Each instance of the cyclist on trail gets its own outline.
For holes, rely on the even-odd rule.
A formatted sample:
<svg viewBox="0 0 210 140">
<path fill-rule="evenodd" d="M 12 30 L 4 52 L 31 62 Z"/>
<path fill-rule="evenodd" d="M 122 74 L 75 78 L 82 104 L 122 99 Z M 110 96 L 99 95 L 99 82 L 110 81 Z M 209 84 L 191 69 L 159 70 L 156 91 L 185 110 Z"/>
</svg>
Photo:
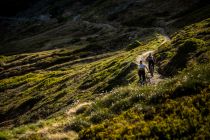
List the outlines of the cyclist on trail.
<svg viewBox="0 0 210 140">
<path fill-rule="evenodd" d="M 148 72 L 149 71 L 146 65 L 143 64 L 143 61 L 140 61 L 140 64 L 136 64 L 138 65 L 138 72 L 139 78 L 143 85 L 146 81 L 146 74 L 145 70 L 146 68 Z"/>
<path fill-rule="evenodd" d="M 154 56 L 153 58 L 152 53 L 150 53 L 148 57 L 147 56 L 146 60 L 148 63 L 148 67 L 150 71 L 152 78 L 153 76 L 153 74 L 155 61 Z"/>
</svg>

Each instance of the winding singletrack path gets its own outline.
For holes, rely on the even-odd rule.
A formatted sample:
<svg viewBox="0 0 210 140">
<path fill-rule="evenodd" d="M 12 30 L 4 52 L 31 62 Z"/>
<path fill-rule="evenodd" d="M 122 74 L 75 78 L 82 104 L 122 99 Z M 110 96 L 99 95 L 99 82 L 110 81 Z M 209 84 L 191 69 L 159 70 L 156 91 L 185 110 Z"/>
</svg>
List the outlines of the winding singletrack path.
<svg viewBox="0 0 210 140">
<path fill-rule="evenodd" d="M 145 74 L 147 75 L 147 76 L 150 80 L 150 84 L 157 85 L 161 80 L 162 82 L 163 78 L 156 70 L 155 68 L 154 72 L 154 76 L 152 78 L 150 74 L 150 73 Z M 154 54 L 155 50 L 151 50 L 147 51 L 142 54 L 137 56 L 136 61 L 138 64 L 141 59 L 145 65 L 146 64 L 147 64 L 146 60 L 147 56 L 151 53 L 152 54 Z M 161 33 L 164 37 L 164 39 L 162 43 L 156 48 L 158 48 L 167 42 L 171 40 L 170 39 L 169 36 L 166 35 L 164 29 L 161 29 Z"/>
</svg>

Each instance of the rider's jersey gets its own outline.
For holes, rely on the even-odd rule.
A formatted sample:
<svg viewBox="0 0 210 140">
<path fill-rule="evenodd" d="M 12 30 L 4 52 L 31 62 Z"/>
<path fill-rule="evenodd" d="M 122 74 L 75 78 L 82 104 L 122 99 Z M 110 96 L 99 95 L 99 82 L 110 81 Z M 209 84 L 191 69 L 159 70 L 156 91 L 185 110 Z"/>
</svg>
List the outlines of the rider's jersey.
<svg viewBox="0 0 210 140">
<path fill-rule="evenodd" d="M 154 62 L 154 60 L 153 56 L 148 56 L 147 59 L 148 62 Z"/>
<path fill-rule="evenodd" d="M 143 64 L 138 64 L 138 69 L 141 70 L 145 70 L 146 66 Z"/>
</svg>

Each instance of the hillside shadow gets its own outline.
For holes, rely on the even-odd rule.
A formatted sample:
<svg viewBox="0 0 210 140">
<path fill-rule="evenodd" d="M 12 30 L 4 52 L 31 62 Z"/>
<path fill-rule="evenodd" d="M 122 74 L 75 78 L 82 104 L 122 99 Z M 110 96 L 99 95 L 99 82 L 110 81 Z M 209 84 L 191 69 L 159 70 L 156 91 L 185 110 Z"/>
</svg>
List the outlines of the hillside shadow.
<svg viewBox="0 0 210 140">
<path fill-rule="evenodd" d="M 197 44 L 195 42 L 191 41 L 188 41 L 183 44 L 183 45 L 179 47 L 176 54 L 164 68 L 163 67 L 162 73 L 163 75 L 168 76 L 172 76 L 176 74 L 178 73 L 176 72 L 183 70 L 187 65 L 187 64 L 191 57 L 192 53 L 196 51 L 197 49 Z"/>
</svg>

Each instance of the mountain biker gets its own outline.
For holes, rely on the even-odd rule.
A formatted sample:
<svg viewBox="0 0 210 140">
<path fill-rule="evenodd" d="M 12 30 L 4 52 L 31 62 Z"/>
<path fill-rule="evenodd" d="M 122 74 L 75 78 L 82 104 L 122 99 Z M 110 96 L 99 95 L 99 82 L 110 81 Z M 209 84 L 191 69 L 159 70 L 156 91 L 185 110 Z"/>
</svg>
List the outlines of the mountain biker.
<svg viewBox="0 0 210 140">
<path fill-rule="evenodd" d="M 154 66 L 155 62 L 154 57 L 153 58 L 152 53 L 150 53 L 148 57 L 147 56 L 146 60 L 148 63 L 148 67 L 150 71 L 151 72 L 152 68 L 154 71 Z M 153 78 L 153 73 L 151 73 L 151 75 Z"/>
<path fill-rule="evenodd" d="M 144 84 L 146 80 L 145 70 L 146 68 L 148 72 L 149 71 L 146 65 L 143 64 L 143 61 L 140 61 L 140 64 L 138 64 L 138 73 L 140 81 L 142 81 Z"/>
</svg>

